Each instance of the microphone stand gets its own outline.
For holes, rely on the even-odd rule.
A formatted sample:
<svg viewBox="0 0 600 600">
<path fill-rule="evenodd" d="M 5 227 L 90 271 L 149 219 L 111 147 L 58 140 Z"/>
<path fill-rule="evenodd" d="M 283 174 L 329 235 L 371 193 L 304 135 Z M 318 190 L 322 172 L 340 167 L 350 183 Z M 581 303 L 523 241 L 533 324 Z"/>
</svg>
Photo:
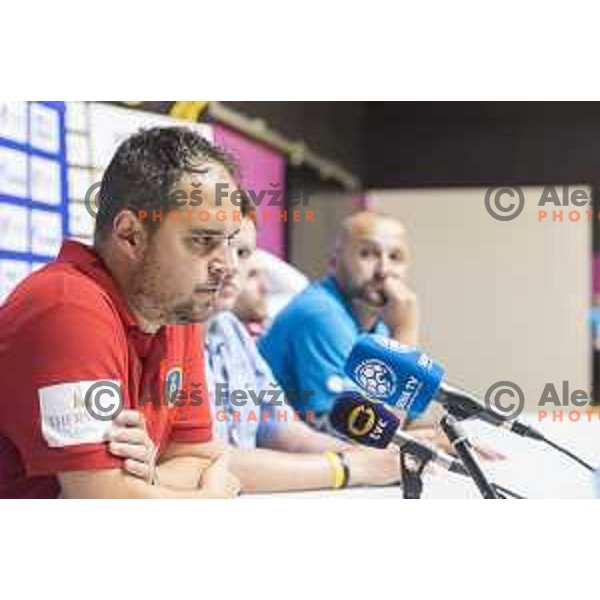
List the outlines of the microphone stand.
<svg viewBox="0 0 600 600">
<path fill-rule="evenodd" d="M 543 442 L 570 459 L 576 462 L 581 466 L 593 473 L 596 471 L 595 467 L 566 448 L 552 441 L 540 433 L 531 428 L 517 422 L 510 428 L 513 432 L 531 439 Z M 470 402 L 466 402 L 459 396 L 457 396 L 458 402 L 444 403 L 446 410 L 459 421 L 465 421 L 474 418 L 478 418 L 485 422 L 489 422 L 493 424 L 498 424 L 493 421 L 489 421 L 486 417 L 486 412 L 483 407 L 477 405 L 477 401 Z M 441 396 L 448 396 L 447 392 L 443 391 Z M 507 423 L 510 421 L 502 419 Z"/>
<path fill-rule="evenodd" d="M 422 446 L 409 441 L 401 447 L 400 454 L 400 461 L 402 477 L 402 486 L 404 499 L 420 499 L 422 494 L 423 486 L 422 474 L 433 456 L 430 451 Z"/>
<path fill-rule="evenodd" d="M 441 427 L 445 434 L 461 460 L 465 468 L 477 486 L 480 492 L 485 499 L 500 499 L 493 486 L 487 479 L 483 471 L 479 465 L 472 451 L 470 443 L 466 435 L 459 427 L 457 421 L 448 414 L 440 422 Z"/>
<path fill-rule="evenodd" d="M 400 461 L 402 477 L 402 486 L 404 499 L 420 499 L 423 491 L 423 481 L 422 476 L 425 469 L 434 456 L 427 448 L 413 442 L 408 442 L 402 446 L 400 453 Z M 485 477 L 475 462 L 475 467 L 481 474 L 481 480 L 485 481 L 492 490 L 489 498 L 506 499 L 525 499 L 524 497 L 512 491 L 493 482 L 488 484 Z M 465 466 L 470 476 L 477 481 L 474 471 Z M 459 457 L 464 461 L 465 457 L 459 454 Z M 467 448 L 467 452 L 470 452 L 470 448 Z M 485 492 L 489 492 L 487 486 Z"/>
</svg>

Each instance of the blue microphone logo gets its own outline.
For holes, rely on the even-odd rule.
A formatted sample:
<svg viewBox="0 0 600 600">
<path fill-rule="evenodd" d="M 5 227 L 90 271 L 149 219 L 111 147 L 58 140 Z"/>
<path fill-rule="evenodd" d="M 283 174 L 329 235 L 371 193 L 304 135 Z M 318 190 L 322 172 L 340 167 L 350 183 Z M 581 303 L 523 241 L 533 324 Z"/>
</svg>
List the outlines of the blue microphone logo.
<svg viewBox="0 0 600 600">
<path fill-rule="evenodd" d="M 353 379 L 370 397 L 380 399 L 395 395 L 397 390 L 397 378 L 394 372 L 382 361 L 375 359 L 367 359 L 358 364 L 354 370 Z"/>
</svg>

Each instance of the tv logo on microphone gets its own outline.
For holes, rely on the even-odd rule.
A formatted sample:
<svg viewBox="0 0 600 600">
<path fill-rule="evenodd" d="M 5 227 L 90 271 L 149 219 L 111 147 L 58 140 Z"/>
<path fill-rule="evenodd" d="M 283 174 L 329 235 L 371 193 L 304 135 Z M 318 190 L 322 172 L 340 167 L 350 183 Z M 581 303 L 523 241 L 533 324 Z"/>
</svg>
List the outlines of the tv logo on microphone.
<svg viewBox="0 0 600 600">
<path fill-rule="evenodd" d="M 352 438 L 356 440 L 362 440 L 369 439 L 375 441 L 380 441 L 384 432 L 388 426 L 388 422 L 378 417 L 374 409 L 367 405 L 359 405 L 352 409 L 348 416 L 347 423 L 347 431 Z"/>
<path fill-rule="evenodd" d="M 357 406 L 349 414 L 347 425 L 348 430 L 353 436 L 362 437 L 370 433 L 375 425 L 376 417 L 375 413 L 372 408 L 363 406 Z"/>
<path fill-rule="evenodd" d="M 397 390 L 397 378 L 395 373 L 384 362 L 377 359 L 367 359 L 358 364 L 354 372 L 354 378 L 357 383 L 369 396 L 379 399 L 394 395 Z"/>
</svg>

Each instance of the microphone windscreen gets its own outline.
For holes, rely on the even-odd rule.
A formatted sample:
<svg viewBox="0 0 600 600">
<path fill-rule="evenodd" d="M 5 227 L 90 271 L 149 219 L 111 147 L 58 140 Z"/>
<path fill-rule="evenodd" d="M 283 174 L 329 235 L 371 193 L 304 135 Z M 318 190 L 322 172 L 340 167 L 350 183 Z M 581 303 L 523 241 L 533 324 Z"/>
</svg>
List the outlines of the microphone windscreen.
<svg viewBox="0 0 600 600">
<path fill-rule="evenodd" d="M 332 427 L 340 434 L 360 444 L 375 448 L 384 449 L 390 444 L 400 425 L 400 419 L 382 404 L 369 400 L 357 392 L 347 392 L 338 397 L 329 416 Z"/>
<path fill-rule="evenodd" d="M 419 349 L 403 345 L 390 338 L 378 335 L 367 334 L 360 337 L 351 352 L 345 366 L 346 373 L 364 392 L 368 397 L 379 400 L 406 412 L 410 419 L 418 418 L 427 408 L 439 390 L 445 375 L 444 368 Z"/>
</svg>

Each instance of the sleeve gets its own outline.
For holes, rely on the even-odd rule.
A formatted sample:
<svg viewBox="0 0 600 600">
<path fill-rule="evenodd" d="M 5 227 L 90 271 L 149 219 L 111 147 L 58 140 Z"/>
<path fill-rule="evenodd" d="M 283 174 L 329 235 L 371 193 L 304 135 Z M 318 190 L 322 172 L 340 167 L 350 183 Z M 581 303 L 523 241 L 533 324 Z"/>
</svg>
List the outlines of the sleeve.
<svg viewBox="0 0 600 600">
<path fill-rule="evenodd" d="M 272 441 L 277 438 L 279 434 L 286 425 L 293 422 L 295 418 L 295 412 L 286 397 L 284 392 L 271 369 L 259 352 L 253 341 L 249 339 L 248 346 L 256 373 L 255 389 L 272 391 L 274 395 L 270 395 L 261 405 L 261 419 L 257 434 L 257 446 L 268 447 Z M 271 402 L 276 405 L 270 407 Z"/>
<path fill-rule="evenodd" d="M 14 364 L 27 365 L 18 371 L 25 381 L 14 382 L 10 418 L 5 420 L 9 436 L 19 451 L 29 476 L 54 474 L 65 471 L 121 468 L 122 461 L 109 453 L 105 441 L 115 411 L 132 405 L 128 389 L 125 335 L 118 321 L 107 308 L 105 316 L 92 307 L 64 301 L 30 321 L 20 333 L 13 358 Z"/>
<path fill-rule="evenodd" d="M 177 408 L 177 415 L 171 431 L 170 441 L 174 443 L 191 444 L 198 444 L 210 442 L 213 437 L 213 427 L 210 400 L 205 374 L 205 358 L 204 335 L 200 327 L 196 326 L 189 326 L 189 335 L 186 341 L 187 346 L 186 355 L 188 356 L 185 383 L 187 398 L 185 405 Z"/>
</svg>

